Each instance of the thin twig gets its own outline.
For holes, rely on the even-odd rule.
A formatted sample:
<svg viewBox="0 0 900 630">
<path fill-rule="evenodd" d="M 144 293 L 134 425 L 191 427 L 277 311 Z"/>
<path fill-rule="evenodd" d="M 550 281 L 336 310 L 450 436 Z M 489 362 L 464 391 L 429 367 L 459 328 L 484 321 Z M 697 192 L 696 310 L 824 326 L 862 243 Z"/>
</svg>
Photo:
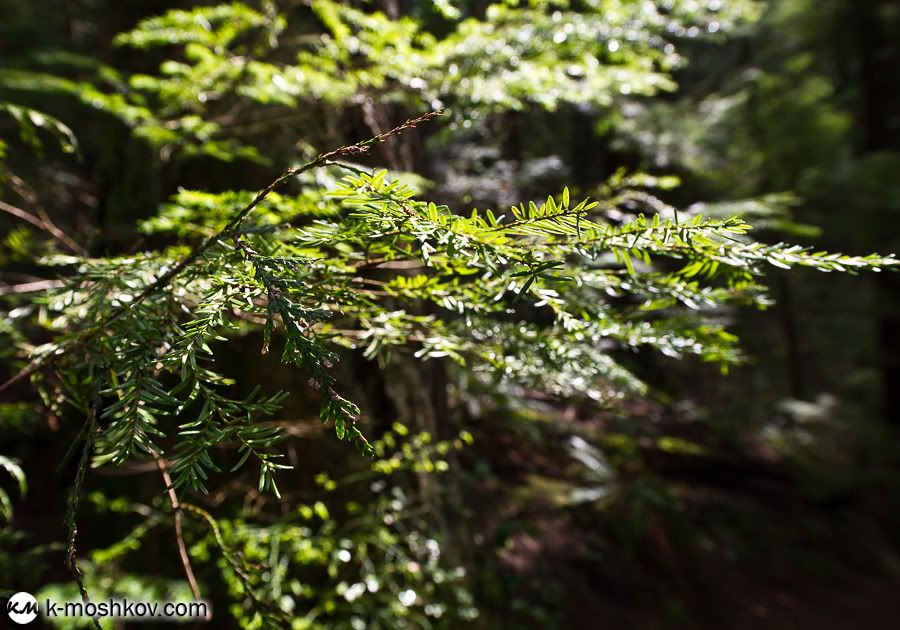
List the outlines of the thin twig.
<svg viewBox="0 0 900 630">
<path fill-rule="evenodd" d="M 166 286 L 212 246 L 224 238 L 236 233 L 244 219 L 271 193 L 291 178 L 328 163 L 338 158 L 366 153 L 370 147 L 425 122 L 429 121 L 442 114 L 440 110 L 429 112 L 413 119 L 408 120 L 391 130 L 364 141 L 352 145 L 348 145 L 320 155 L 303 165 L 291 167 L 258 193 L 254 199 L 234 216 L 228 224 L 217 233 L 207 238 L 167 271 L 146 287 L 128 303 L 112 309 L 109 315 L 96 326 L 86 331 L 68 346 L 53 354 L 40 357 L 32 361 L 12 377 L 0 385 L 0 392 L 35 373 L 44 366 L 57 362 L 63 357 L 82 347 L 150 296 Z"/>
<path fill-rule="evenodd" d="M 0 295 L 18 294 L 34 292 L 38 292 L 53 288 L 57 288 L 63 285 L 63 282 L 58 280 L 40 280 L 40 281 L 11 285 L 0 286 Z"/>
<path fill-rule="evenodd" d="M 67 539 L 66 564 L 71 571 L 77 583 L 84 604 L 90 604 L 90 598 L 84 582 L 83 574 L 77 562 L 76 540 L 77 536 L 77 513 L 82 492 L 82 488 L 88 466 L 93 445 L 99 406 L 99 387 L 95 389 L 89 412 L 84 437 L 84 444 L 71 494 L 69 498 L 69 505 L 66 516 Z M 92 618 L 96 630 L 102 630 L 97 617 Z"/>
<path fill-rule="evenodd" d="M 45 229 L 45 227 L 38 217 L 35 216 L 22 209 L 2 201 L 0 201 L 0 210 L 12 215 L 19 219 L 23 220 L 40 229 Z"/>
<path fill-rule="evenodd" d="M 170 475 L 167 462 L 154 450 L 150 448 L 150 453 L 155 459 L 163 478 L 174 514 L 174 529 L 180 558 L 184 569 L 185 575 L 195 599 L 200 600 L 202 596 L 195 576 L 190 561 L 183 537 L 182 526 L 183 513 Z"/>
<path fill-rule="evenodd" d="M 41 203 L 39 197 L 28 185 L 24 180 L 12 173 L 8 173 L 8 181 L 15 192 L 34 209 L 40 224 L 37 226 L 45 230 L 61 243 L 73 252 L 79 255 L 86 255 L 87 251 L 72 239 L 53 222 Z"/>
<path fill-rule="evenodd" d="M 265 568 L 257 565 L 251 565 L 245 566 L 241 557 L 230 549 L 225 542 L 217 522 L 209 512 L 198 506 L 190 503 L 181 503 L 180 505 L 183 510 L 198 516 L 208 524 L 215 540 L 226 560 L 231 566 L 235 574 L 239 579 L 245 591 L 260 608 L 268 611 L 272 614 L 277 616 L 282 623 L 289 623 L 290 618 L 288 614 L 273 602 L 267 601 L 253 588 L 248 570 L 260 570 Z"/>
</svg>

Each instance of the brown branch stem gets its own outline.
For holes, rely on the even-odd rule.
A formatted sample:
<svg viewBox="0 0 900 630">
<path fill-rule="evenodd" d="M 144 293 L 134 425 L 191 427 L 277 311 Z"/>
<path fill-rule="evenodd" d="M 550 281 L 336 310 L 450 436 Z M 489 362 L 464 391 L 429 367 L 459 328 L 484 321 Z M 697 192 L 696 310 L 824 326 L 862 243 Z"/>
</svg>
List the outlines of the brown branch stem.
<svg viewBox="0 0 900 630">
<path fill-rule="evenodd" d="M 176 493 L 173 487 L 173 482 L 169 471 L 167 462 L 155 450 L 149 449 L 155 460 L 163 478 L 174 514 L 174 527 L 177 545 L 182 565 L 195 600 L 201 599 L 201 594 L 198 583 L 194 574 L 183 537 L 182 526 L 183 513 Z"/>
<path fill-rule="evenodd" d="M 3 204 L 8 207 L 2 209 L 9 211 L 15 209 L 31 218 L 36 219 L 36 223 L 21 214 L 14 215 L 23 219 L 47 232 L 72 252 L 83 256 L 87 254 L 86 250 L 72 239 L 53 222 L 41 203 L 37 195 L 24 180 L 12 173 L 8 173 L 8 180 L 13 190 L 35 210 L 36 216 L 8 204 Z"/>
</svg>

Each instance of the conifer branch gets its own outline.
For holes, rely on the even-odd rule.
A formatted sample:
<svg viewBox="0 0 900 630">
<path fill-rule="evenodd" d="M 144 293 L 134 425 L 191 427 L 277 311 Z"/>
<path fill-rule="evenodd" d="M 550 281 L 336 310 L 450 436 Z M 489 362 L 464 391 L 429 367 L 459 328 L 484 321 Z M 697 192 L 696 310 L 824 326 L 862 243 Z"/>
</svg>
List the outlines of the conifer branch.
<svg viewBox="0 0 900 630">
<path fill-rule="evenodd" d="M 313 159 L 301 165 L 289 168 L 267 186 L 259 191 L 255 198 L 238 212 L 220 231 L 204 240 L 189 253 L 140 292 L 128 303 L 115 308 L 102 322 L 82 333 L 72 343 L 50 355 L 45 355 L 32 361 L 16 374 L 0 385 L 0 393 L 43 368 L 53 364 L 74 351 L 82 348 L 108 327 L 150 296 L 167 286 L 206 251 L 224 238 L 234 234 L 246 217 L 275 190 L 291 178 L 327 164 L 337 158 L 365 153 L 373 146 L 439 116 L 442 112 L 438 110 L 426 113 L 416 118 L 411 119 L 384 133 L 363 141 L 320 154 Z"/>
</svg>

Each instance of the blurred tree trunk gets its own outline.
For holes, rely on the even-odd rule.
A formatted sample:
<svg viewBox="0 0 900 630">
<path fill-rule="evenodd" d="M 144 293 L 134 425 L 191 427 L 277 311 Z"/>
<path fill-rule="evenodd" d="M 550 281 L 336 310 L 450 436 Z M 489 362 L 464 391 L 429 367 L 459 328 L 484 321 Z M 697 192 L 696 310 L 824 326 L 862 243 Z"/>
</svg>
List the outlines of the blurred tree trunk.
<svg viewBox="0 0 900 630">
<path fill-rule="evenodd" d="M 865 153 L 900 150 L 900 5 L 894 0 L 853 0 L 849 3 L 859 48 L 859 67 L 861 91 L 861 121 L 862 125 L 861 150 Z M 900 278 L 895 274 L 882 274 L 879 278 L 880 310 L 879 328 L 882 356 L 882 380 L 884 415 L 893 426 L 900 427 Z M 889 219 L 897 220 L 897 208 L 890 208 Z"/>
<path fill-rule="evenodd" d="M 412 433 L 427 433 L 435 441 L 449 438 L 457 431 L 450 419 L 448 400 L 448 377 L 443 365 L 439 360 L 422 361 L 408 353 L 397 352 L 392 354 L 390 364 L 383 368 L 384 390 L 396 413 L 396 419 L 410 428 Z M 457 483 L 447 475 L 438 476 L 424 471 L 417 474 L 420 497 L 434 519 L 446 543 L 445 552 L 451 562 L 462 562 L 460 551 L 465 548 L 461 526 L 449 527 L 450 522 L 459 520 L 458 515 L 462 507 Z M 422 162 L 424 153 L 418 133 L 409 133 L 391 139 L 380 146 L 382 157 L 392 171 L 427 173 L 427 165 Z M 409 116 L 409 112 L 405 112 L 373 96 L 363 104 L 364 121 L 372 135 L 384 133 Z M 400 11 L 397 0 L 388 0 L 382 4 L 387 15 Z M 431 305 L 423 302 L 416 314 L 428 314 Z M 445 458 L 452 459 L 452 451 Z"/>
</svg>

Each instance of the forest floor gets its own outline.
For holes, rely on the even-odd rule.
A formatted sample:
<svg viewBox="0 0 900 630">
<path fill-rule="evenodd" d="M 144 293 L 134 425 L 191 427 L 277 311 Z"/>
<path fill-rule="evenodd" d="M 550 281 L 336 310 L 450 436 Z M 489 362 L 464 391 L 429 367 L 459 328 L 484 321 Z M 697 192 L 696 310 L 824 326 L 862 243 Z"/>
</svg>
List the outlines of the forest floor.
<svg viewBox="0 0 900 630">
<path fill-rule="evenodd" d="M 491 624 L 501 627 L 623 628 L 831 629 L 900 627 L 900 550 L 893 521 L 871 506 L 867 487 L 813 498 L 788 461 L 756 447 L 737 452 L 693 451 L 689 445 L 702 442 L 695 430 L 670 417 L 657 426 L 655 439 L 617 435 L 605 421 L 571 419 L 581 433 L 601 431 L 612 447 L 573 459 L 571 451 L 549 451 L 543 432 L 559 430 L 560 422 L 531 422 L 532 429 L 494 432 L 489 459 L 493 470 L 474 481 L 480 504 L 493 506 L 476 517 L 475 536 L 499 567 L 501 585 L 483 579 L 481 598 L 508 602 L 508 614 L 498 614 Z M 572 501 L 579 491 L 594 492 L 590 501 Z"/>
</svg>

